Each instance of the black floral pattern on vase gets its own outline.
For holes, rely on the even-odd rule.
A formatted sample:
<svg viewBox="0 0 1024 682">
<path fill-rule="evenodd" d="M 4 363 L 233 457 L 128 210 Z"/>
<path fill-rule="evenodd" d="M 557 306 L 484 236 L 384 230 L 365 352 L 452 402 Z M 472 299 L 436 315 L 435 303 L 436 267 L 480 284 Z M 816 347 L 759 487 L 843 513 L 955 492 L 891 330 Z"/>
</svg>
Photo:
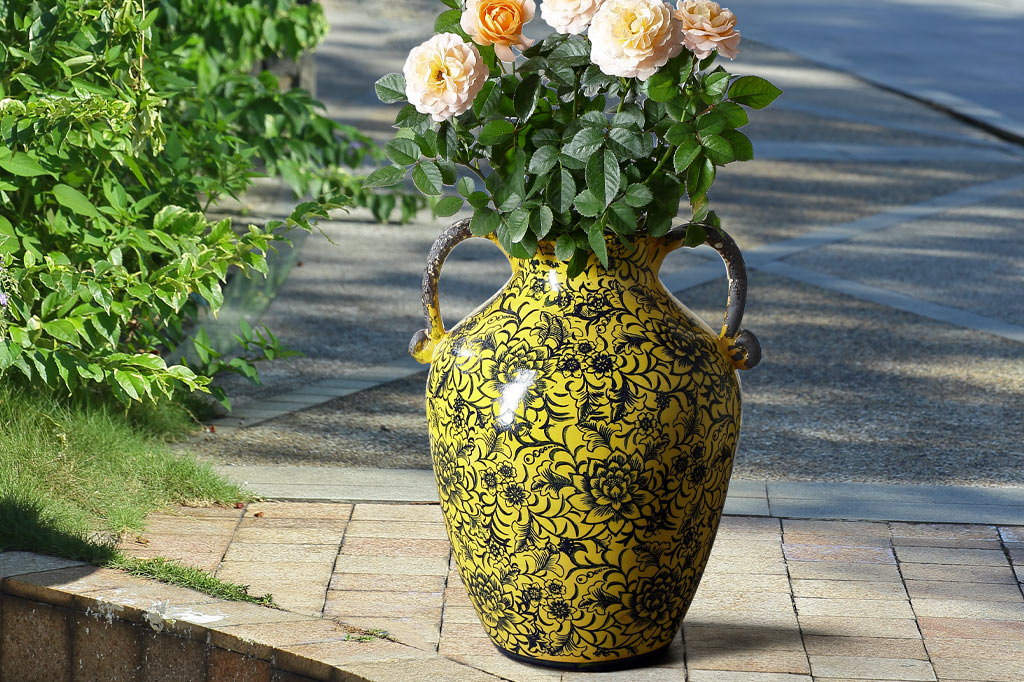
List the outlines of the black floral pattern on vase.
<svg viewBox="0 0 1024 682">
<path fill-rule="evenodd" d="M 522 263 L 503 291 L 459 325 L 437 346 L 427 386 L 429 424 L 435 469 L 456 562 L 472 602 L 492 640 L 505 651 L 543 661 L 574 663 L 621 659 L 654 651 L 670 642 L 690 602 L 717 528 L 739 431 L 740 401 L 738 382 L 713 333 L 667 294 L 648 267 L 657 250 L 645 243 L 633 253 L 611 243 L 614 266 L 607 271 L 593 266 L 575 281 L 567 279 L 564 264 L 543 257 Z"/>
</svg>

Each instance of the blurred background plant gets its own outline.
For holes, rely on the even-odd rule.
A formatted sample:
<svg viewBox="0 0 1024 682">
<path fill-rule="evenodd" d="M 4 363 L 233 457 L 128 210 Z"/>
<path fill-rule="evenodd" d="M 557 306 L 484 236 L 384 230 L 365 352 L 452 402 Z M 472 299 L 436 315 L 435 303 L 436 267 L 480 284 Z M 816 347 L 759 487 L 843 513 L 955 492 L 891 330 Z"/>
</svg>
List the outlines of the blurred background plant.
<svg viewBox="0 0 1024 682">
<path fill-rule="evenodd" d="M 352 170 L 384 158 L 368 138 L 319 114 L 321 105 L 304 89 L 280 90 L 277 76 L 252 69 L 269 57 L 294 61 L 324 38 L 328 26 L 319 5 L 286 0 L 60 0 L 52 4 L 15 0 L 0 3 L 0 253 L 5 259 L 5 329 L 0 326 L 0 374 L 4 380 L 64 392 L 97 389 L 126 403 L 180 391 L 211 391 L 225 403 L 227 397 L 209 382 L 216 372 L 231 371 L 258 378 L 253 362 L 283 353 L 272 333 L 241 330 L 245 355 L 227 360 L 196 347 L 198 360 L 168 367 L 162 356 L 183 341 L 201 306 L 218 311 L 229 269 L 267 274 L 267 253 L 294 227 L 308 230 L 332 208 L 353 204 L 368 207 L 380 221 L 396 213 L 405 220 L 426 202 L 401 190 L 384 193 L 364 191 Z M 238 198 L 263 174 L 283 179 L 303 200 L 287 219 L 242 228 L 228 219 L 211 221 L 204 212 L 225 197 Z"/>
</svg>

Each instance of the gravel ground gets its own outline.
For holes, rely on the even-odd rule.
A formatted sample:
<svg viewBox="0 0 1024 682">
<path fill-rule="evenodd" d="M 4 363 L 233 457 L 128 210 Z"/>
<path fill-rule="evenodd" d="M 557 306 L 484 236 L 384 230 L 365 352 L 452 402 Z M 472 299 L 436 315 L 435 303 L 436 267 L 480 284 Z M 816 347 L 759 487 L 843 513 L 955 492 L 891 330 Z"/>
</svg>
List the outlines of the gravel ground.
<svg viewBox="0 0 1024 682">
<path fill-rule="evenodd" d="M 980 485 L 1024 485 L 1024 356 L 1020 344 L 952 326 L 769 275 L 754 272 L 743 326 L 756 334 L 765 352 L 762 364 L 743 374 L 744 421 L 735 474 L 741 478 Z M 713 283 L 687 291 L 683 300 L 706 319 L 717 319 L 725 296 L 724 284 Z"/>
</svg>

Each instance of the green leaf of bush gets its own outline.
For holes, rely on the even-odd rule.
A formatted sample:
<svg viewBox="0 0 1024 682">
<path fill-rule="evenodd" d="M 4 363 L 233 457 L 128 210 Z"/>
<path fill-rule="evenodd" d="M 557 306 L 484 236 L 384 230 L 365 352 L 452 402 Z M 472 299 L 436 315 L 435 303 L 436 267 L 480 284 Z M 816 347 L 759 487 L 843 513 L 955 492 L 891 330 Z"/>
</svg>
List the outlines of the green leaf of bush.
<svg viewBox="0 0 1024 682">
<path fill-rule="evenodd" d="M 607 248 L 604 234 L 601 222 L 595 222 L 589 229 L 587 234 L 588 242 L 601 264 L 606 268 L 608 267 L 608 259 Z"/>
<path fill-rule="evenodd" d="M 458 212 L 463 207 L 463 198 L 455 196 L 447 196 L 440 200 L 434 207 L 434 214 L 439 217 L 448 217 Z"/>
<path fill-rule="evenodd" d="M 604 73 L 595 65 L 590 65 L 584 72 L 580 81 L 580 85 L 585 88 L 603 88 L 611 86 L 615 83 L 615 78 Z"/>
<path fill-rule="evenodd" d="M 548 202 L 554 212 L 561 214 L 567 213 L 571 208 L 576 195 L 576 186 L 572 174 L 567 169 L 562 168 L 559 173 L 555 174 L 548 188 Z"/>
<path fill-rule="evenodd" d="M 590 64 L 590 43 L 581 36 L 571 36 L 558 44 L 548 56 L 549 61 L 554 68 L 575 67 Z"/>
<path fill-rule="evenodd" d="M 95 218 L 101 217 L 96 208 L 88 198 L 76 189 L 64 184 L 58 184 L 53 187 L 52 191 L 55 198 L 60 204 L 78 214 Z"/>
<path fill-rule="evenodd" d="M 475 190 L 475 181 L 469 177 L 462 177 L 457 184 L 457 192 L 462 196 L 467 198 L 471 196 Z"/>
<path fill-rule="evenodd" d="M 717 70 L 703 77 L 703 88 L 705 93 L 711 98 L 716 99 L 722 96 L 726 91 L 728 87 L 730 74 L 723 70 Z"/>
<path fill-rule="evenodd" d="M 541 175 L 548 172 L 556 165 L 558 157 L 558 151 L 553 145 L 544 145 L 535 151 L 531 157 L 528 166 L 528 171 L 535 175 Z"/>
<path fill-rule="evenodd" d="M 375 91 L 377 96 L 380 101 L 386 104 L 395 103 L 406 99 L 406 83 L 403 75 L 399 73 L 389 73 L 378 80 L 375 84 Z"/>
<path fill-rule="evenodd" d="M 633 183 L 627 189 L 624 198 L 628 205 L 637 208 L 642 207 L 650 203 L 653 199 L 653 195 L 649 188 L 642 184 L 638 183 Z"/>
<path fill-rule="evenodd" d="M 687 174 L 687 192 L 691 200 L 704 196 L 712 184 L 715 176 L 715 165 L 705 156 L 701 155 L 690 165 Z"/>
<path fill-rule="evenodd" d="M 52 337 L 60 341 L 76 346 L 80 346 L 80 339 L 76 328 L 74 324 L 67 320 L 58 319 L 42 323 L 42 327 L 45 332 Z"/>
<path fill-rule="evenodd" d="M 473 191 L 468 197 L 468 201 L 474 209 L 478 210 L 486 206 L 490 202 L 490 197 L 487 193 L 480 191 Z"/>
<path fill-rule="evenodd" d="M 416 110 L 413 104 L 406 104 L 396 116 L 396 125 L 400 128 L 409 128 L 415 130 L 420 130 L 429 125 L 429 116 Z"/>
<path fill-rule="evenodd" d="M 782 91 L 765 79 L 755 76 L 744 76 L 733 82 L 728 91 L 728 98 L 734 102 L 756 109 L 760 109 L 766 107 L 782 94 Z"/>
<path fill-rule="evenodd" d="M 701 148 L 696 138 L 692 136 L 690 136 L 680 144 L 673 157 L 673 164 L 677 173 L 684 173 L 700 152 Z"/>
<path fill-rule="evenodd" d="M 574 205 L 578 212 L 585 217 L 596 217 L 602 214 L 606 205 L 604 201 L 594 196 L 593 192 L 588 188 L 579 193 L 575 198 Z"/>
<path fill-rule="evenodd" d="M 748 137 L 742 132 L 735 130 L 726 130 L 721 133 L 721 137 L 725 139 L 729 144 L 732 150 L 735 159 L 741 161 L 747 161 L 753 159 L 753 149 L 752 144 Z"/>
<path fill-rule="evenodd" d="M 514 107 L 517 117 L 522 121 L 526 121 L 533 113 L 536 107 L 543 87 L 539 74 L 531 74 L 524 77 L 522 81 L 515 91 L 514 100 Z"/>
<path fill-rule="evenodd" d="M 684 240 L 684 245 L 692 248 L 704 244 L 707 239 L 707 235 L 706 231 L 702 226 L 695 224 L 688 225 Z"/>
<path fill-rule="evenodd" d="M 733 161 L 735 157 L 730 143 L 723 137 L 716 135 L 709 135 L 702 139 L 701 144 L 705 154 L 715 165 L 724 165 Z"/>
<path fill-rule="evenodd" d="M 495 81 L 486 81 L 474 100 L 472 107 L 475 114 L 481 119 L 486 119 L 493 115 L 500 107 L 502 95 L 501 89 Z"/>
<path fill-rule="evenodd" d="M 726 127 L 727 120 L 724 115 L 715 110 L 711 110 L 697 118 L 696 127 L 696 131 L 701 137 L 718 134 Z"/>
<path fill-rule="evenodd" d="M 484 207 L 476 210 L 470 224 L 471 233 L 477 236 L 484 236 L 495 231 L 501 222 L 501 217 L 497 212 L 490 208 Z"/>
<path fill-rule="evenodd" d="M 608 212 L 609 222 L 616 234 L 623 235 L 627 235 L 635 233 L 637 228 L 637 219 L 634 210 L 622 199 L 611 204 Z"/>
<path fill-rule="evenodd" d="M 595 154 L 588 160 L 585 175 L 588 188 L 595 199 L 602 204 L 602 210 L 612 201 L 618 192 L 620 181 L 620 173 L 619 162 L 614 153 L 606 149 L 601 153 Z"/>
<path fill-rule="evenodd" d="M 568 156 L 581 161 L 586 161 L 602 147 L 604 143 L 604 134 L 602 130 L 597 128 L 587 127 L 581 130 L 574 136 L 570 142 L 563 146 L 561 151 Z"/>
<path fill-rule="evenodd" d="M 479 144 L 483 146 L 491 146 L 504 143 L 510 140 L 516 127 L 510 122 L 500 119 L 488 122 L 481 131 L 478 140 Z"/>
<path fill-rule="evenodd" d="M 125 393 L 135 400 L 141 400 L 141 396 L 146 393 L 145 388 L 146 384 L 136 372 L 131 372 L 118 369 L 114 369 L 113 375 L 117 383 Z"/>
<path fill-rule="evenodd" d="M 571 258 L 576 248 L 575 240 L 570 235 L 562 234 L 557 238 L 555 246 L 555 257 L 564 261 Z"/>
<path fill-rule="evenodd" d="M 694 136 L 694 129 L 689 123 L 676 123 L 669 127 L 665 134 L 666 141 L 673 145 L 681 145 L 689 140 L 693 140 Z"/>
<path fill-rule="evenodd" d="M 518 208 L 502 216 L 507 229 L 508 239 L 514 243 L 521 243 L 529 230 L 529 213 L 522 208 Z"/>
<path fill-rule="evenodd" d="M 405 138 L 396 138 L 389 141 L 386 145 L 385 150 L 388 158 L 397 164 L 407 166 L 417 162 L 420 157 L 420 148 L 413 140 Z"/>
<path fill-rule="evenodd" d="M 538 239 L 542 239 L 547 236 L 553 224 L 553 211 L 546 205 L 541 205 L 530 212 L 530 227 Z"/>
<path fill-rule="evenodd" d="M 48 174 L 48 172 L 34 159 L 24 152 L 16 151 L 11 158 L 4 159 L 0 159 L 0 167 L 16 176 L 27 177 L 31 177 Z"/>
<path fill-rule="evenodd" d="M 392 186 L 402 181 L 406 172 L 405 168 L 397 166 L 387 166 L 376 169 L 362 181 L 362 186 L 367 188 Z"/>
<path fill-rule="evenodd" d="M 678 74 L 673 70 L 669 68 L 663 68 L 652 75 L 647 82 L 647 88 L 648 96 L 653 100 L 657 102 L 666 102 L 675 98 L 679 93 L 679 85 Z"/>
<path fill-rule="evenodd" d="M 715 106 L 715 110 L 725 116 L 728 128 L 738 128 L 747 125 L 749 121 L 746 111 L 736 103 L 728 101 L 724 101 Z"/>
<path fill-rule="evenodd" d="M 640 158 L 651 153 L 653 145 L 650 139 L 650 135 L 646 133 L 641 133 L 633 127 L 613 127 L 609 132 L 609 146 L 621 156 L 629 158 Z"/>
<path fill-rule="evenodd" d="M 461 20 L 462 12 L 457 9 L 453 9 L 441 13 L 435 21 L 434 28 L 434 33 L 450 33 L 463 34 L 461 26 Z"/>
<path fill-rule="evenodd" d="M 424 160 L 412 168 L 412 175 L 413 182 L 420 191 L 428 195 L 438 195 L 442 193 L 443 189 L 443 183 L 441 171 L 435 162 L 428 160 Z"/>
<path fill-rule="evenodd" d="M 437 133 L 437 151 L 439 156 L 446 161 L 453 159 L 459 150 L 459 144 L 457 134 L 453 124 L 451 120 L 441 123 Z"/>
</svg>

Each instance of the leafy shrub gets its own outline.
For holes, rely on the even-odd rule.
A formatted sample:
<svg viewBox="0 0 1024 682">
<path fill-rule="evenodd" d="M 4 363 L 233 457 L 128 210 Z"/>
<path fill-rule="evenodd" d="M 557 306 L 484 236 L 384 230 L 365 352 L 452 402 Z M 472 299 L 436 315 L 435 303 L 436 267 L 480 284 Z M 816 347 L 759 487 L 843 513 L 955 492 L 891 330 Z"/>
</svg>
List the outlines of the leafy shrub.
<svg viewBox="0 0 1024 682">
<path fill-rule="evenodd" d="M 267 71 L 253 78 L 251 68 L 270 58 L 297 60 L 326 36 L 328 26 L 319 3 L 299 4 L 292 0 L 163 0 L 159 6 L 162 13 L 153 26 L 181 57 L 180 61 L 160 62 L 151 58 L 148 74 L 157 89 L 180 90 L 188 80 L 190 97 L 176 97 L 187 105 L 181 122 L 190 127 L 216 109 L 219 121 L 229 122 L 238 147 L 208 151 L 237 153 L 255 149 L 255 159 L 265 167 L 267 174 L 282 177 L 298 195 L 328 198 L 344 195 L 355 205 L 369 208 L 378 220 L 387 221 L 396 208 L 403 222 L 428 203 L 421 196 L 403 191 L 383 193 L 364 191 L 360 178 L 346 170 L 387 160 L 382 150 L 354 127 L 337 123 L 316 112 L 322 105 L 302 90 L 279 91 L 277 78 Z M 201 149 L 185 150 L 192 159 L 203 158 Z M 200 141 L 196 131 L 190 132 L 194 142 Z M 221 137 L 216 130 L 211 135 Z"/>
<path fill-rule="evenodd" d="M 207 390 L 212 372 L 227 369 L 255 377 L 250 361 L 239 358 L 227 363 L 215 357 L 199 367 L 167 366 L 161 355 L 181 341 L 200 304 L 216 312 L 223 300 L 221 288 L 230 268 L 266 273 L 266 254 L 287 227 L 311 228 L 310 221 L 360 194 L 338 164 L 355 165 L 377 154 L 371 144 L 316 113 L 317 103 L 304 91 L 279 92 L 273 75 L 248 73 L 255 60 L 277 53 L 289 59 L 312 47 L 325 35 L 326 25 L 319 5 L 298 5 L 292 0 L 206 0 L 167 0 L 146 4 L 139 0 L 59 0 L 53 4 L 16 0 L 0 3 L 0 255 L 6 267 L 0 279 L 0 374 L 71 391 L 83 385 L 102 385 L 125 403 L 181 388 Z M 287 180 L 297 192 L 318 197 L 299 205 L 287 220 L 240 229 L 227 220 L 209 222 L 203 211 L 221 197 L 241 195 L 262 168 Z M 271 334 L 248 344 L 270 356 L 280 352 Z"/>
</svg>

